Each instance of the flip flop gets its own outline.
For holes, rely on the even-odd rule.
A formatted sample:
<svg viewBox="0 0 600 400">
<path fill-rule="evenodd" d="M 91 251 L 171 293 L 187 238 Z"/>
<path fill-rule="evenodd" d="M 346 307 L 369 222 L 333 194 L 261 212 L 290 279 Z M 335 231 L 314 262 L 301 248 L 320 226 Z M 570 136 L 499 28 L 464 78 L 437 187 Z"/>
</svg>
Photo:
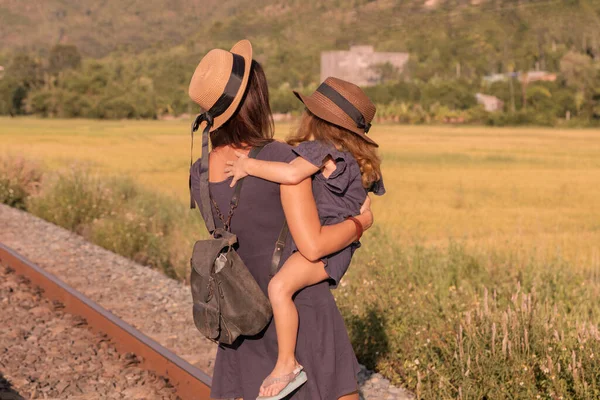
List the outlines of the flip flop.
<svg viewBox="0 0 600 400">
<path fill-rule="evenodd" d="M 267 397 L 263 396 L 259 396 L 256 400 L 280 400 L 284 398 L 290 394 L 304 384 L 307 380 L 307 375 L 303 370 L 302 366 L 298 365 L 292 372 L 286 375 L 275 377 L 269 376 L 263 381 L 263 385 L 268 386 L 276 383 L 283 382 L 287 382 L 287 385 L 276 395 Z"/>
</svg>

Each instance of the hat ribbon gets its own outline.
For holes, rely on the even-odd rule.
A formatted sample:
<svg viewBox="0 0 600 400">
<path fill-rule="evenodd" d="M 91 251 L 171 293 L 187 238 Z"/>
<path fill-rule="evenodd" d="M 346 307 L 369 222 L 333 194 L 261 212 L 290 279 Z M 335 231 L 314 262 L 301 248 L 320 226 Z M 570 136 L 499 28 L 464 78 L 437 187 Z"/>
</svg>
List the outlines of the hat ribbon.
<svg viewBox="0 0 600 400">
<path fill-rule="evenodd" d="M 190 194 L 190 208 L 195 208 L 195 202 L 192 196 L 191 189 L 191 168 L 193 164 L 193 154 L 194 132 L 198 130 L 202 122 L 207 122 L 202 134 L 202 150 L 201 169 L 208 169 L 208 146 L 210 129 L 213 127 L 215 118 L 223 114 L 231 105 L 239 91 L 243 80 L 245 69 L 245 59 L 241 56 L 235 53 L 231 53 L 233 57 L 232 69 L 228 81 L 222 94 L 209 110 L 197 115 L 191 126 L 190 168 L 189 184 Z M 203 187 L 200 189 L 208 191 L 208 187 Z M 204 216 L 206 221 L 208 216 Z"/>
<path fill-rule="evenodd" d="M 360 111 L 349 101 L 337 91 L 330 86 L 323 82 L 318 88 L 317 92 L 321 93 L 335 104 L 341 109 L 354 121 L 358 128 L 364 130 L 365 134 L 369 132 L 371 124 L 366 122 L 364 117 Z"/>
</svg>

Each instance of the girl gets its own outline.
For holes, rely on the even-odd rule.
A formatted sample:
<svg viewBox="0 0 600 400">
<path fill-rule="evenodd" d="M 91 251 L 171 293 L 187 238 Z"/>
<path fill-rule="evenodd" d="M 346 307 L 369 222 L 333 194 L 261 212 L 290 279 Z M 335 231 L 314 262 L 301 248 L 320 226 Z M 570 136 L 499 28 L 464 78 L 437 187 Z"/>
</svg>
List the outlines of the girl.
<svg viewBox="0 0 600 400">
<path fill-rule="evenodd" d="M 381 178 L 380 161 L 376 149 L 378 145 L 367 136 L 375 111 L 375 106 L 358 86 L 336 78 L 327 78 L 311 96 L 296 95 L 306 106 L 297 133 L 287 141 L 296 148 L 292 150 L 299 156 L 289 163 L 274 162 L 251 159 L 240 153 L 236 153 L 238 160 L 226 162 L 225 175 L 233 177 L 231 186 L 244 177 L 250 175 L 274 182 L 291 185 L 297 184 L 308 177 L 312 177 L 314 195 L 322 225 L 332 225 L 351 218 L 356 224 L 360 240 L 361 224 L 352 215 L 358 215 L 369 191 L 381 196 L 386 192 Z M 357 241 L 350 246 L 332 255 L 319 259 L 306 258 L 296 251 L 285 263 L 269 283 L 268 294 L 272 305 L 278 341 L 278 359 L 274 369 L 261 385 L 259 399 L 281 399 L 306 382 L 306 376 L 295 356 L 298 326 L 298 313 L 291 297 L 301 289 L 328 279 L 335 288 L 349 266 L 353 253 L 361 244 Z"/>
</svg>

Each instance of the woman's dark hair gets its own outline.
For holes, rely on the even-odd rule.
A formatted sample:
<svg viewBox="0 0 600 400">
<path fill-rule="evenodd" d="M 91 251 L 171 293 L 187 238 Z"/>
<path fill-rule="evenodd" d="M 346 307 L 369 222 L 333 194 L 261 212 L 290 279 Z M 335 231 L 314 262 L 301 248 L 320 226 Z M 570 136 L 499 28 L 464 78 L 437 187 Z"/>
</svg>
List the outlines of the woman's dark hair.
<svg viewBox="0 0 600 400">
<path fill-rule="evenodd" d="M 274 133 L 274 124 L 269 101 L 269 97 L 267 81 L 262 67 L 257 61 L 253 60 L 252 62 L 248 84 L 245 93 L 235 114 L 222 126 L 210 134 L 210 137 L 213 148 L 226 145 L 238 148 L 262 146 L 272 141 Z"/>
</svg>

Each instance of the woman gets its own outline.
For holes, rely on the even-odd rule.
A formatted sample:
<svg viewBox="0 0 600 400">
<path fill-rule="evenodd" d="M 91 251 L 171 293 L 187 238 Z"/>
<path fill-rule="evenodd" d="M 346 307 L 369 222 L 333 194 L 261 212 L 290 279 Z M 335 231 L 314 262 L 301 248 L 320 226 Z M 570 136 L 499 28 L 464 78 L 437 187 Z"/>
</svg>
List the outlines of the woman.
<svg viewBox="0 0 600 400">
<path fill-rule="evenodd" d="M 190 83 L 190 97 L 204 109 L 213 148 L 208 159 L 210 190 L 214 215 L 226 214 L 234 191 L 224 171 L 228 161 L 237 159 L 235 152 L 239 151 L 247 154 L 252 147 L 264 146 L 256 158 L 263 160 L 288 162 L 295 158 L 290 146 L 273 140 L 273 122 L 269 106 L 267 82 L 262 69 L 258 63 L 252 60 L 252 48 L 249 42 L 244 40 L 235 45 L 230 51 L 212 50 L 201 61 Z M 311 181 L 307 179 L 297 185 L 281 185 L 252 177 L 247 177 L 231 222 L 231 231 L 237 235 L 239 242 L 238 253 L 266 295 L 268 286 L 270 265 L 275 243 L 285 218 L 297 248 L 309 260 L 316 261 L 347 246 L 357 238 L 357 228 L 351 220 L 335 225 L 321 227 L 312 192 Z M 328 281 L 301 290 L 295 297 L 300 322 L 297 345 L 297 359 L 306 369 L 308 380 L 291 398 L 301 400 L 358 400 L 358 365 L 341 316 L 329 288 Z M 261 382 L 273 368 L 277 357 L 277 342 L 275 326 L 271 323 L 262 333 L 253 337 L 243 337 L 231 346 L 220 345 L 217 352 L 211 395 L 215 398 L 254 400 L 258 395 Z M 199 203 L 202 190 L 199 177 L 201 166 L 200 159 L 191 167 L 191 186 L 193 198 Z M 365 230 L 372 225 L 372 214 L 368 208 L 358 218 Z M 292 253 L 289 239 L 282 257 L 282 263 Z"/>
</svg>

